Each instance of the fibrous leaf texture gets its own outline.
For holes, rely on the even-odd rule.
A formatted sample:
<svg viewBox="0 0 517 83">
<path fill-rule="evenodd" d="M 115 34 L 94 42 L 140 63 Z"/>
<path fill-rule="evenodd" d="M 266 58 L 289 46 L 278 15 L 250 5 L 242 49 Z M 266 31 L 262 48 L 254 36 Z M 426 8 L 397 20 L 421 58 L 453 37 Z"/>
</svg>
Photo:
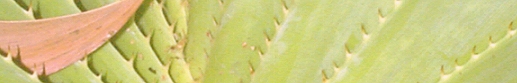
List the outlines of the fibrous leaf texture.
<svg viewBox="0 0 517 83">
<path fill-rule="evenodd" d="M 509 82 L 517 82 L 517 38 L 515 37 L 517 16 L 517 0 L 313 0 L 124 0 L 120 1 L 110 0 L 51 0 L 47 1 L 29 0 L 0 0 L 0 21 L 0 36 L 0 46 L 3 56 L 0 60 L 0 82 L 101 82 L 116 83 L 120 82 L 177 83 L 310 83 L 414 83 Z"/>
</svg>

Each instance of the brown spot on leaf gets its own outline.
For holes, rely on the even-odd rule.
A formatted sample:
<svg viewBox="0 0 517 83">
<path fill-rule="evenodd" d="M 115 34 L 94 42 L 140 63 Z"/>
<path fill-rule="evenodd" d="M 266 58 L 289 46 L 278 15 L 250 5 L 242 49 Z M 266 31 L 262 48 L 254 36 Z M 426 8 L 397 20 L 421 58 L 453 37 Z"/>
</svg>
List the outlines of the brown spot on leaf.
<svg viewBox="0 0 517 83">
<path fill-rule="evenodd" d="M 156 74 L 156 70 L 152 68 L 148 68 L 149 71 L 155 74 Z"/>
</svg>

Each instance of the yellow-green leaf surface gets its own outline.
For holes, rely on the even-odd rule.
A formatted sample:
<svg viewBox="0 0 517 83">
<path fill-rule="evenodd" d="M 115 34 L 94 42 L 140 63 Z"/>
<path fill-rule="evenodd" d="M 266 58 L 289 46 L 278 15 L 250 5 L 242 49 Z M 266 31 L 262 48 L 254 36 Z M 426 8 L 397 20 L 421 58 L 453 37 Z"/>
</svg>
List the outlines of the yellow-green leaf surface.
<svg viewBox="0 0 517 83">
<path fill-rule="evenodd" d="M 2 59 L 0 59 L 0 66 L 3 68 L 0 68 L 0 80 L 2 80 L 2 82 L 9 82 L 26 83 L 41 83 L 37 77 L 37 75 L 35 74 L 31 75 L 20 68 L 16 66 L 17 65 L 13 62 L 13 58 L 9 55 L 7 56 L 2 56 Z"/>
<path fill-rule="evenodd" d="M 0 61 L 0 82 L 70 82 L 89 83 L 94 82 L 121 83 L 170 83 L 174 82 L 179 83 L 386 83 L 465 83 L 477 82 L 486 83 L 497 82 L 510 83 L 517 82 L 517 37 L 515 37 L 517 25 L 513 25 L 517 20 L 517 0 L 145 0 L 135 14 L 117 34 L 102 46 L 82 60 L 77 62 L 58 72 L 47 76 L 37 76 L 20 65 L 17 58 L 13 58 L 7 53 L 0 53 L 3 57 Z M 0 20 L 31 20 L 62 16 L 91 10 L 115 2 L 114 0 L 60 0 L 38 1 L 16 0 L 0 0 Z"/>
<path fill-rule="evenodd" d="M 266 53 L 266 57 L 257 71 L 253 81 L 257 83 L 272 82 L 338 82 L 349 83 L 362 82 L 366 83 L 387 82 L 452 82 L 456 81 L 463 82 L 471 80 L 497 82 L 507 82 L 516 78 L 517 68 L 511 66 L 517 58 L 510 49 L 514 48 L 512 40 L 514 31 L 511 24 L 517 15 L 515 1 L 510 0 L 497 1 L 477 0 L 473 1 L 451 0 L 427 1 L 423 0 L 369 1 L 326 0 L 316 1 L 308 1 L 295 1 L 295 7 L 291 8 L 284 25 L 272 41 L 271 49 Z M 339 61 L 329 62 L 335 59 L 337 54 L 345 57 L 337 57 Z"/>
</svg>

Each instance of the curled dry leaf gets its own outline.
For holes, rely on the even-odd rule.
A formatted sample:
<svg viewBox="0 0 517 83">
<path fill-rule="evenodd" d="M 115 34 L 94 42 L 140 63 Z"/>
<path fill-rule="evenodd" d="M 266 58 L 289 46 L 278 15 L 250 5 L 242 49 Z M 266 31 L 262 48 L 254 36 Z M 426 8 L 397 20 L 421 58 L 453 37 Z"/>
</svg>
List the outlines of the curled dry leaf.
<svg viewBox="0 0 517 83">
<path fill-rule="evenodd" d="M 22 64 L 31 70 L 41 75 L 47 75 L 55 72 L 79 60 L 96 49 L 103 44 L 122 27 L 138 8 L 142 1 L 143 0 L 123 0 L 94 10 L 76 14 L 59 17 L 39 20 L 21 21 L 0 21 L 0 46 L 1 50 L 10 54 L 20 59 Z"/>
</svg>

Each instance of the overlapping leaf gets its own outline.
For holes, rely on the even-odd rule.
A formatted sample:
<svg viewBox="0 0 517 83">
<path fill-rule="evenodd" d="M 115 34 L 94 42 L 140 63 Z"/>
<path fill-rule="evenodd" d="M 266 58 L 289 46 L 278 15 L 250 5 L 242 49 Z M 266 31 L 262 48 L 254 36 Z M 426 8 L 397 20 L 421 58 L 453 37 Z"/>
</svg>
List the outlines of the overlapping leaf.
<svg viewBox="0 0 517 83">
<path fill-rule="evenodd" d="M 250 0 L 191 0 L 187 1 L 175 0 L 145 0 L 143 4 L 117 35 L 83 61 L 79 61 L 68 67 L 52 75 L 40 77 L 43 81 L 58 82 L 101 82 L 177 82 L 181 83 L 198 82 L 218 83 L 223 82 L 263 83 L 306 82 L 330 82 L 334 83 L 363 82 L 367 83 L 376 82 L 442 82 L 446 83 L 467 82 L 517 82 L 516 60 L 517 40 L 514 35 L 516 26 L 512 25 L 517 17 L 516 5 L 517 1 L 511 0 L 492 1 L 488 0 L 475 0 L 471 1 L 457 0 L 440 0 L 436 1 L 410 0 Z M 6 16 L 0 18 L 7 20 L 35 19 L 78 13 L 78 9 L 58 9 L 58 13 L 49 13 L 54 7 L 36 4 L 34 13 L 25 11 L 30 9 L 27 1 L 3 1 L 7 4 L 1 6 L 9 9 L 16 17 Z M 20 68 L 16 68 L 16 57 L 13 61 L 8 55 L 4 60 L 8 68 L 0 69 L 1 72 L 19 73 L 12 82 L 18 81 L 39 82 L 35 77 L 26 73 Z M 85 11 L 111 3 L 100 0 L 80 0 L 68 5 Z M 21 3 L 20 8 L 12 4 Z M 72 78 L 85 78 L 80 80 Z"/>
</svg>

